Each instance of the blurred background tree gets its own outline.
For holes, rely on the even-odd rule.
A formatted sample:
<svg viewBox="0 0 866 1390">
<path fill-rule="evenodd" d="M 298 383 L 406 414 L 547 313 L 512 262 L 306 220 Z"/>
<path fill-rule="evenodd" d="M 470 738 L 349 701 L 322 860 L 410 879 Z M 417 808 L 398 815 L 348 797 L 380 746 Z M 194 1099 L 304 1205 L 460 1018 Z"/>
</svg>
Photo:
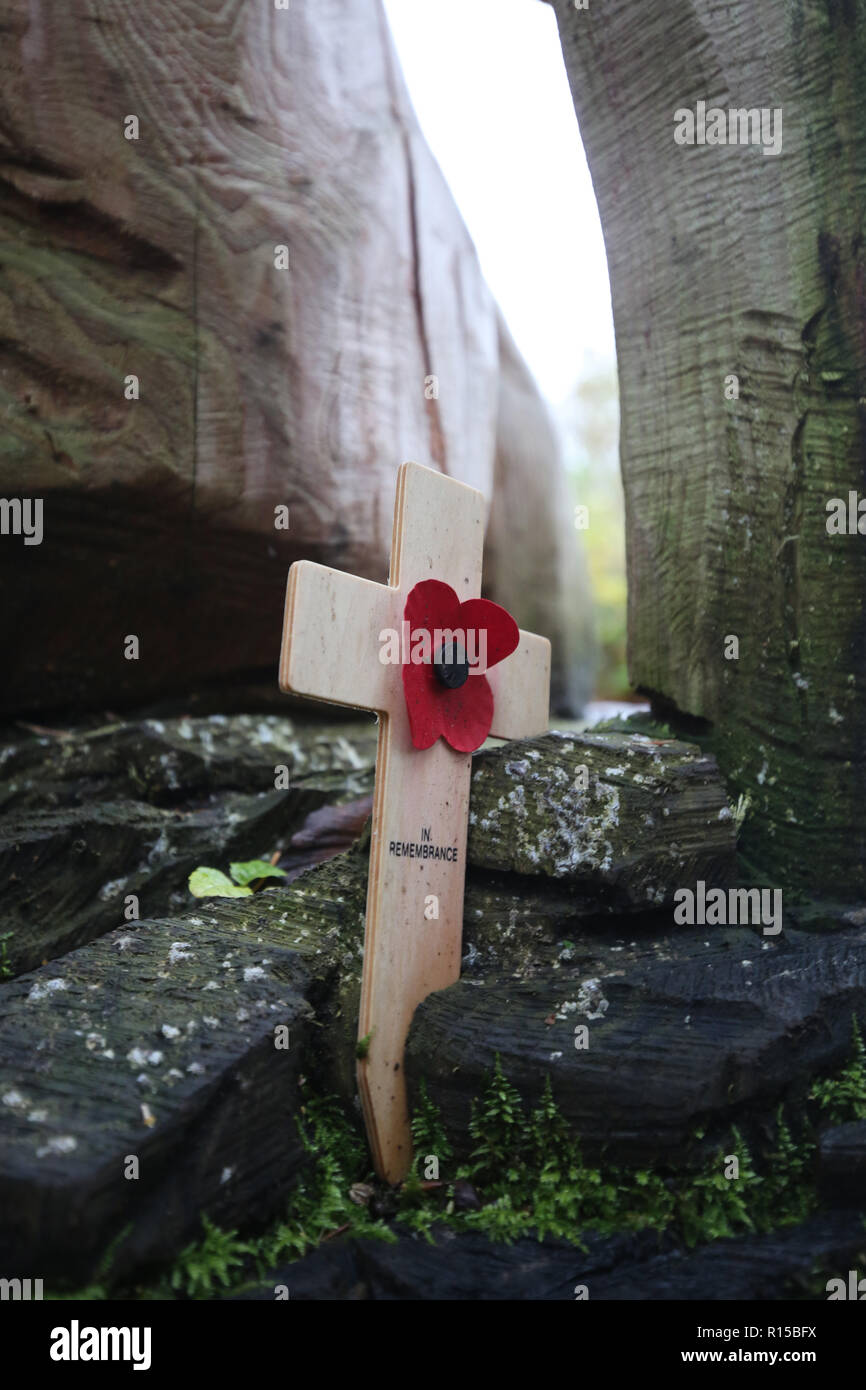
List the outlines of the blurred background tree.
<svg viewBox="0 0 866 1390">
<path fill-rule="evenodd" d="M 595 604 L 596 628 L 600 654 L 596 685 L 596 698 L 614 700 L 633 698 L 628 681 L 626 658 L 626 585 L 624 500 L 619 464 L 619 402 L 615 362 L 608 358 L 590 359 L 570 396 L 558 407 L 557 416 L 574 505 L 587 508 L 588 522 L 582 536 L 585 546 Z"/>
</svg>

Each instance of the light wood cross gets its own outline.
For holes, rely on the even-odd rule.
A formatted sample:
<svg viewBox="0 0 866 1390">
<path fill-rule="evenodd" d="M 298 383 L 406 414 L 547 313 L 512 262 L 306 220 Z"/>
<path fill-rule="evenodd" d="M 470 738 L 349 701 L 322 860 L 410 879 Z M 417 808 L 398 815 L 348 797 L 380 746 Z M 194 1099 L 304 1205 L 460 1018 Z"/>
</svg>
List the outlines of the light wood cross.
<svg viewBox="0 0 866 1390">
<path fill-rule="evenodd" d="M 405 1178 L 412 1159 L 404 1069 L 404 1044 L 415 1008 L 431 992 L 456 982 L 460 969 L 471 753 L 458 752 L 441 738 L 425 750 L 413 746 L 400 666 L 382 662 L 382 634 L 401 631 L 407 597 L 417 583 L 435 578 L 451 586 L 461 600 L 480 597 L 485 504 L 482 493 L 416 463 L 404 463 L 398 474 L 389 582 L 386 586 L 304 560 L 292 564 L 288 579 L 280 667 L 280 687 L 284 692 L 379 713 L 379 726 L 358 1037 L 370 1043 L 358 1066 L 358 1083 L 375 1169 L 390 1184 Z M 546 638 L 520 631 L 518 648 L 487 672 L 494 699 L 492 736 L 508 739 L 545 732 L 548 722 L 550 645 Z M 410 847 L 423 845 L 450 851 L 439 858 L 427 847 L 415 857 Z"/>
</svg>

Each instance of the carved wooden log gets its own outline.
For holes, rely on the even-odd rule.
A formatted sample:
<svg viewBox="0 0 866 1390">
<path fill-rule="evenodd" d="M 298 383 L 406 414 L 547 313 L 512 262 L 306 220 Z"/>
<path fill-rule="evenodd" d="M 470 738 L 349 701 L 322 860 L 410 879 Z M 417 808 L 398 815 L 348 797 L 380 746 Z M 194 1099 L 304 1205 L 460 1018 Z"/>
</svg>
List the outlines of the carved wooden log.
<svg viewBox="0 0 866 1390">
<path fill-rule="evenodd" d="M 616 331 L 629 582 L 629 666 L 632 680 L 675 720 L 680 714 L 711 723 L 720 766 L 735 792 L 750 792 L 753 808 L 743 827 L 742 850 L 773 876 L 830 898 L 862 898 L 866 889 L 866 821 L 861 813 L 866 756 L 865 548 L 863 535 L 849 532 L 848 497 L 863 499 L 866 426 L 866 251 L 861 230 L 866 174 L 860 152 L 866 113 L 866 5 L 860 0 L 816 6 L 740 0 L 716 8 L 695 0 L 610 0 L 577 9 L 569 0 L 554 0 L 566 66 L 605 234 Z M 828 501 L 844 501 L 844 534 L 828 534 Z M 706 113 L 706 145 L 700 139 L 698 104 L 723 112 L 721 145 L 717 118 Z M 726 650 L 730 635 L 739 639 L 737 660 Z"/>
<path fill-rule="evenodd" d="M 573 940 L 565 952 L 538 953 L 534 969 L 498 970 L 491 959 L 479 961 L 453 987 L 430 996 L 416 1011 L 407 1046 L 406 1071 L 413 1099 L 423 1080 L 461 1154 L 473 1147 L 468 1132 L 471 1099 L 482 1093 L 499 1056 L 504 1073 L 530 1103 L 538 1101 L 549 1074 L 555 1100 L 580 1137 L 588 1155 L 639 1166 L 661 1162 L 683 1168 L 702 1159 L 694 1131 L 713 1129 L 716 1143 L 747 1115 L 768 1115 L 783 1098 L 799 1109 L 813 1074 L 842 1064 L 850 1054 L 851 1012 L 866 1018 L 866 930 L 820 938 L 788 933 L 776 944 L 742 928 L 672 927 L 662 936 L 657 919 L 650 926 L 614 924 L 602 934 L 568 927 Z"/>
<path fill-rule="evenodd" d="M 0 769 L 0 933 L 6 934 L 4 962 L 15 973 L 31 969 L 122 924 L 132 894 L 141 919 L 189 909 L 193 902 L 187 886 L 188 875 L 201 864 L 227 869 L 230 862 L 286 852 L 287 866 L 297 870 L 342 847 L 322 848 L 308 818 L 321 808 L 362 799 L 371 793 L 376 731 L 374 723 L 302 724 L 271 716 L 235 716 L 231 718 L 150 720 L 76 732 L 35 733 L 7 745 Z M 362 807 L 351 812 L 355 827 Z"/>
<path fill-rule="evenodd" d="M 399 463 L 414 458 L 491 493 L 500 420 L 500 382 L 513 379 L 512 353 L 501 378 L 498 319 L 469 237 L 412 112 L 379 0 L 293 0 L 290 9 L 241 0 L 204 8 L 195 0 L 150 0 L 145 17 L 132 0 L 108 0 L 95 14 L 89 0 L 50 10 L 41 0 L 0 0 L 0 406 L 4 419 L 0 495 L 44 501 L 42 542 L 3 536 L 1 642 L 17 656 L 0 692 L 0 710 L 142 700 L 232 675 L 275 670 L 287 565 L 302 556 L 381 581 L 387 575 L 394 481 Z M 538 470 L 556 484 L 562 470 L 553 439 L 524 430 L 519 447 L 508 445 L 507 469 L 529 479 Z M 561 566 L 547 621 L 557 636 L 574 601 Z M 522 381 L 503 428 L 538 414 L 537 394 Z M 558 520 L 547 511 L 530 538 L 538 558 L 550 551 Z M 140 659 L 123 659 L 127 634 L 140 639 Z"/>
<path fill-rule="evenodd" d="M 468 854 L 470 862 L 478 867 L 503 869 L 610 888 L 626 903 L 645 907 L 670 902 L 675 889 L 702 879 L 718 887 L 728 884 L 735 871 L 736 826 L 715 761 L 693 746 L 673 741 L 613 733 L 554 734 L 513 743 L 477 755 L 474 761 Z"/>
<path fill-rule="evenodd" d="M 238 1298 L 273 1302 L 275 1284 L 288 1285 L 293 1300 L 377 1299 L 574 1301 L 576 1285 L 585 1285 L 590 1300 L 743 1300 L 756 1301 L 815 1296 L 816 1269 L 845 1271 L 861 1262 L 862 1234 L 859 1212 L 851 1211 L 821 1214 L 796 1226 L 765 1235 L 716 1240 L 695 1251 L 685 1251 L 651 1231 L 602 1237 L 586 1232 L 580 1249 L 562 1240 L 526 1238 L 508 1244 L 490 1241 L 478 1232 L 449 1232 L 427 1241 L 404 1235 L 395 1246 L 374 1240 L 337 1240 L 270 1275 L 257 1287 Z"/>
</svg>

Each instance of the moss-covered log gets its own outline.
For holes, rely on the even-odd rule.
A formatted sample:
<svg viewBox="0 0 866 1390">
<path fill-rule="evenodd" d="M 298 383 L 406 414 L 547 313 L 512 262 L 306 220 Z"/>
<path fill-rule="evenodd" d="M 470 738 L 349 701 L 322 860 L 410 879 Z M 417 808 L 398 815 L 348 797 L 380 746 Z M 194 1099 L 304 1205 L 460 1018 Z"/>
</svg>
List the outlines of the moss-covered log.
<svg viewBox="0 0 866 1390">
<path fill-rule="evenodd" d="M 263 933 L 220 930 L 209 913 L 193 921 L 149 923 L 135 932 L 118 931 L 46 968 L 5 985 L 0 992 L 0 1104 L 4 1118 L 0 1158 L 0 1252 L 4 1266 L 22 1274 L 86 1279 L 115 1240 L 114 1271 L 119 1274 L 147 1260 L 167 1258 L 197 1233 L 203 1209 L 225 1225 L 271 1215 L 303 1162 L 296 1125 L 298 1074 L 312 1010 L 306 1000 L 311 972 L 299 955 Z M 289 1048 L 275 1047 L 277 1025 L 288 1028 Z"/>
<path fill-rule="evenodd" d="M 150 720 L 77 731 L 33 732 L 8 741 L 0 765 L 0 878 L 6 968 L 16 972 L 28 970 L 123 923 L 132 894 L 139 918 L 156 917 L 193 906 L 186 880 L 200 864 L 228 869 L 229 862 L 286 852 L 286 862 L 296 868 L 316 861 L 323 827 L 308 822 L 318 809 L 356 799 L 360 807 L 372 788 L 376 733 L 375 723 L 309 724 L 271 716 Z M 286 770 L 288 789 L 274 790 L 278 767 Z M 347 835 L 358 812 L 351 805 Z M 341 840 L 337 823 L 332 837 Z"/>
<path fill-rule="evenodd" d="M 630 674 L 673 721 L 680 714 L 712 723 L 720 766 L 734 793 L 750 792 L 753 812 L 744 824 L 743 850 L 772 877 L 830 898 L 862 898 L 866 892 L 866 823 L 861 811 L 866 772 L 866 541 L 862 534 L 828 534 L 828 501 L 866 495 L 866 248 L 862 226 L 866 184 L 866 2 L 808 4 L 741 0 L 715 7 L 698 0 L 593 0 L 589 7 L 553 0 L 574 101 L 600 210 L 611 280 L 621 402 L 621 456 L 626 496 Z M 708 112 L 706 145 L 698 134 L 698 102 L 724 113 L 724 141 L 713 145 Z M 732 111 L 752 144 L 728 141 Z M 691 112 L 692 144 L 674 138 Z"/>
<path fill-rule="evenodd" d="M 198 805 L 220 792 L 260 793 L 274 790 L 277 767 L 286 767 L 291 787 L 330 790 L 337 801 L 371 792 L 378 734 L 374 718 L 330 723 L 282 716 L 235 714 L 198 718 L 180 717 L 117 721 L 96 727 L 46 729 L 39 726 L 7 728 L 0 744 L 0 815 L 131 799 L 157 806 Z"/>
<path fill-rule="evenodd" d="M 416 1102 L 422 1080 L 442 1113 L 448 1133 L 467 1151 L 471 1100 L 481 1094 L 499 1056 L 506 1076 L 528 1100 L 537 1101 L 549 1075 L 556 1103 L 582 1139 L 588 1156 L 604 1153 L 610 1162 L 638 1165 L 666 1162 L 681 1168 L 700 1156 L 695 1130 L 724 1128 L 748 1115 L 766 1114 L 784 1097 L 801 1104 L 809 1077 L 842 1063 L 849 1053 L 852 1011 L 866 1019 L 866 930 L 819 938 L 793 933 L 771 943 L 742 928 L 676 929 L 662 933 L 657 921 L 624 933 L 580 934 L 544 968 L 505 973 L 487 960 L 465 969 L 458 984 L 428 997 L 415 1012 L 405 1062 L 410 1093 Z"/>
<path fill-rule="evenodd" d="M 735 873 L 736 825 L 716 763 L 693 746 L 635 735 L 554 733 L 480 753 L 474 760 L 471 791 L 468 857 L 472 865 L 539 875 L 614 890 L 619 900 L 631 906 L 647 907 L 672 901 L 674 889 L 701 880 L 724 887 Z"/>
</svg>

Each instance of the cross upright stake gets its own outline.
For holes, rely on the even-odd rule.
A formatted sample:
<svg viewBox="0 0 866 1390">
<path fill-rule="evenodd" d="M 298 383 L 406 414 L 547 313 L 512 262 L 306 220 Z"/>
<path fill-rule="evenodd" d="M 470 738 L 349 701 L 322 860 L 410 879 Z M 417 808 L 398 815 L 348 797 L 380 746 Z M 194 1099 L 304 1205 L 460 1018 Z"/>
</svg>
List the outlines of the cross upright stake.
<svg viewBox="0 0 866 1390">
<path fill-rule="evenodd" d="M 474 489 L 412 462 L 399 469 L 388 586 L 302 560 L 292 565 L 288 578 L 280 666 L 280 687 L 284 692 L 379 713 L 379 726 L 358 1037 L 370 1040 L 365 1056 L 358 1059 L 358 1083 L 374 1164 L 379 1175 L 393 1185 L 406 1177 L 412 1157 L 404 1067 L 404 1044 L 415 1008 L 429 994 L 459 979 L 471 757 L 434 733 L 428 747 L 415 743 L 400 666 L 382 658 L 385 633 L 406 634 L 406 602 L 417 585 L 420 593 L 452 587 L 460 603 L 480 599 L 485 499 Z M 486 672 L 493 698 L 492 736 L 511 739 L 547 730 L 551 647 L 547 639 L 515 629 L 515 649 Z M 482 689 L 463 674 L 467 709 Z M 497 608 L 482 601 L 465 612 Z M 429 668 L 420 679 L 434 680 Z"/>
</svg>

